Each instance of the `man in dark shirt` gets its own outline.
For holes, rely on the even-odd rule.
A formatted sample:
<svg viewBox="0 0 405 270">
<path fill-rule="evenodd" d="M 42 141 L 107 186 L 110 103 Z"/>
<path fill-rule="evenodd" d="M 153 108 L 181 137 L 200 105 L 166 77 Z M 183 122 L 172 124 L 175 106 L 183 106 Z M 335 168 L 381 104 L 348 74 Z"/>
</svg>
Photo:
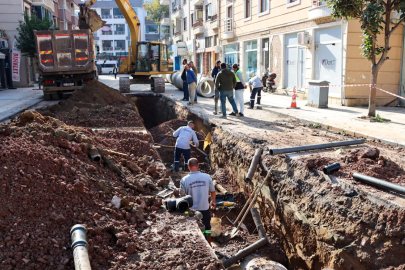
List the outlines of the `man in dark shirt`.
<svg viewBox="0 0 405 270">
<path fill-rule="evenodd" d="M 212 71 L 211 75 L 214 81 L 214 86 L 215 84 L 215 80 L 217 75 L 220 71 L 220 69 L 221 61 L 219 60 L 216 61 L 216 65 L 212 70 Z M 215 111 L 213 113 L 214 115 L 218 114 L 218 110 L 219 92 L 215 85 L 215 94 L 214 98 L 215 104 Z"/>
<path fill-rule="evenodd" d="M 187 65 L 187 59 L 183 59 L 182 64 L 181 78 L 183 81 L 183 89 L 184 95 L 182 100 L 184 101 L 188 101 L 189 99 L 189 92 L 188 87 L 186 74 L 185 65 Z"/>
</svg>

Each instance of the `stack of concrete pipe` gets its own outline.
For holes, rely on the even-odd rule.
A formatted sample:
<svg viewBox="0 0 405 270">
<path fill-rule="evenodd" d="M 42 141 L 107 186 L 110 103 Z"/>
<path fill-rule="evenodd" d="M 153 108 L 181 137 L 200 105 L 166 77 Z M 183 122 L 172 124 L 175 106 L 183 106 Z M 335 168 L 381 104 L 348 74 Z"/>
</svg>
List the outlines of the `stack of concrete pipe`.
<svg viewBox="0 0 405 270">
<path fill-rule="evenodd" d="M 213 78 L 203 76 L 200 74 L 198 75 L 197 76 L 197 81 L 196 92 L 201 96 L 210 98 L 214 96 L 215 94 Z M 178 70 L 178 72 L 173 73 L 171 77 L 170 78 L 172 84 L 175 85 L 178 89 L 183 90 L 183 81 L 181 78 L 181 74 Z M 167 77 L 166 80 L 168 80 Z"/>
</svg>

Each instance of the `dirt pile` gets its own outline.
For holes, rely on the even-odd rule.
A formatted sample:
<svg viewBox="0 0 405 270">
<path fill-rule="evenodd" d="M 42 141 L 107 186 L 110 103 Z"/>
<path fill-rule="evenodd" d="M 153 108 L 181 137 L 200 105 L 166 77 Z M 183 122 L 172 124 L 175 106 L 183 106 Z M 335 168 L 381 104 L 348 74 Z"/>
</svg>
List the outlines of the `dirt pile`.
<svg viewBox="0 0 405 270">
<path fill-rule="evenodd" d="M 89 127 L 143 127 L 143 120 L 140 116 L 133 100 L 129 97 L 120 94 L 117 90 L 113 89 L 98 81 L 93 80 L 82 89 L 74 91 L 72 95 L 68 100 L 60 102 L 56 105 L 45 108 L 40 110 L 41 114 L 54 117 L 59 119 L 70 125 Z"/>
<path fill-rule="evenodd" d="M 136 139 L 136 133 L 128 134 L 128 131 L 109 131 L 95 132 L 90 129 L 71 126 L 65 124 L 59 120 L 33 112 L 24 112 L 18 120 L 0 127 L 0 206 L 0 261 L 2 270 L 21 269 L 74 269 L 72 251 L 70 247 L 69 230 L 74 224 L 85 224 L 88 230 L 88 236 L 90 259 L 93 269 L 161 269 L 159 259 L 152 260 L 151 257 L 137 257 L 155 242 L 153 253 L 160 254 L 171 249 L 166 241 L 153 242 L 147 232 L 154 226 L 160 226 L 162 200 L 151 195 L 157 188 L 156 181 L 167 176 L 166 168 L 157 160 L 158 156 L 154 148 L 146 148 L 148 136 L 140 132 L 138 140 L 132 138 L 121 144 L 117 143 L 119 139 L 129 135 Z M 211 262 L 208 256 L 199 253 L 198 260 L 188 260 L 189 269 L 204 269 L 198 266 L 218 265 L 218 262 Z M 95 148 L 101 156 L 100 162 L 93 161 L 89 158 Z M 193 248 L 191 244 L 182 248 L 188 256 Z M 111 202 L 114 197 L 119 201 L 118 207 Z M 160 239 L 167 240 L 170 236 L 165 236 Z M 171 269 L 168 265 L 162 268 Z"/>
<path fill-rule="evenodd" d="M 149 130 L 153 137 L 154 142 L 158 144 L 165 145 L 158 149 L 158 151 L 163 161 L 163 162 L 171 164 L 174 162 L 174 147 L 176 143 L 176 139 L 173 135 L 173 132 L 182 126 L 187 126 L 187 121 L 183 120 L 175 119 L 163 123 Z M 200 163 L 206 162 L 206 156 L 197 150 L 191 147 L 191 157 L 197 158 Z M 200 144 L 199 148 L 203 149 L 204 141 L 200 141 L 205 139 L 205 135 L 201 132 L 195 131 Z M 181 159 L 179 164 L 183 164 L 183 160 Z"/>
</svg>

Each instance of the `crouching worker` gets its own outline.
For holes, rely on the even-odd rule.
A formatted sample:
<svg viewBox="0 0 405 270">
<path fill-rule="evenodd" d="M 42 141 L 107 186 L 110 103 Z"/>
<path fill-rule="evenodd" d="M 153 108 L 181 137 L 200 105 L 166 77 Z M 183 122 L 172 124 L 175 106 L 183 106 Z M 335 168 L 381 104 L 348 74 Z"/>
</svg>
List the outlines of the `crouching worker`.
<svg viewBox="0 0 405 270">
<path fill-rule="evenodd" d="M 194 129 L 195 125 L 193 121 L 189 121 L 187 126 L 184 126 L 177 129 L 173 134 L 174 137 L 177 137 L 176 143 L 175 147 L 174 158 L 175 171 L 178 172 L 179 170 L 179 164 L 181 156 L 181 154 L 183 154 L 185 166 L 184 164 L 184 170 L 188 172 L 188 161 L 190 157 L 191 153 L 190 146 L 191 139 L 194 143 L 197 148 L 199 146 L 199 142 L 197 137 L 196 134 L 193 129 Z"/>
<path fill-rule="evenodd" d="M 204 234 L 208 242 L 210 242 L 211 234 L 211 230 L 210 219 L 211 221 L 210 206 L 213 210 L 215 208 L 215 204 L 216 194 L 214 185 L 211 177 L 207 174 L 203 173 L 198 170 L 199 168 L 198 160 L 195 158 L 190 158 L 188 165 L 190 172 L 187 176 L 183 177 L 180 182 L 180 195 L 182 196 L 191 195 L 193 201 L 193 205 L 191 209 L 198 211 L 202 213 L 202 221 L 205 227 Z M 211 203 L 209 203 L 209 194 L 211 197 Z"/>
</svg>

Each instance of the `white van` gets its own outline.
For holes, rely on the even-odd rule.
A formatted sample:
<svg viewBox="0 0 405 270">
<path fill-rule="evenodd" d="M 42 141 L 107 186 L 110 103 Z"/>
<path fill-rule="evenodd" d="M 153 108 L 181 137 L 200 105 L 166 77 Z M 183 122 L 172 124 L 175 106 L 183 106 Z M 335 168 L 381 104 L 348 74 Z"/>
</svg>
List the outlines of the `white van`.
<svg viewBox="0 0 405 270">
<path fill-rule="evenodd" d="M 113 60 L 108 60 L 104 61 L 98 61 L 98 65 L 99 63 L 101 66 L 101 73 L 104 74 L 113 74 L 114 68 L 115 67 L 117 68 L 117 72 L 118 72 L 118 68 L 117 61 Z"/>
</svg>

